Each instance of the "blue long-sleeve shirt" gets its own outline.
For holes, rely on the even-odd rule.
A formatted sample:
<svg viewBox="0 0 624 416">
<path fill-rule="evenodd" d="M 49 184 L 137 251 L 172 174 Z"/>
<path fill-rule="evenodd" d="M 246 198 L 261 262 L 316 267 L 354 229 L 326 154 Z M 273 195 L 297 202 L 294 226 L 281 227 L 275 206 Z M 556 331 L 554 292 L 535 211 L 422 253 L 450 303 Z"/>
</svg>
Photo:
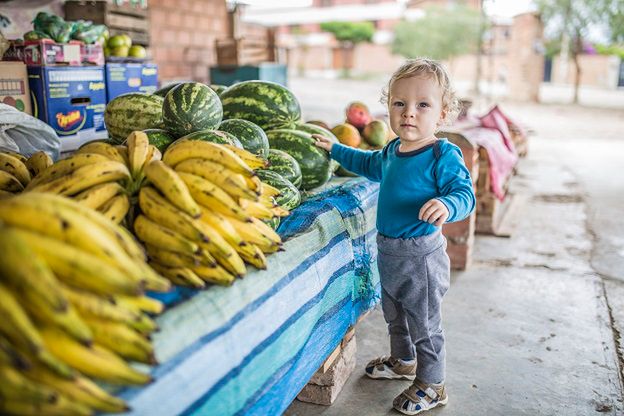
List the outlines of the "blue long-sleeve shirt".
<svg viewBox="0 0 624 416">
<path fill-rule="evenodd" d="M 369 179 L 380 183 L 377 218 L 376 222 L 378 231 L 385 236 L 393 238 L 411 238 L 430 234 L 441 228 L 418 219 L 420 209 L 429 199 L 438 198 L 449 210 L 448 222 L 458 221 L 467 217 L 475 209 L 476 200 L 469 171 L 464 164 L 460 148 L 444 139 L 439 140 L 440 156 L 436 159 L 432 144 L 411 152 L 399 152 L 400 139 L 396 138 L 379 151 L 365 151 L 348 147 L 340 144 L 334 144 L 331 151 L 331 157 L 337 161 L 346 169 Z"/>
</svg>

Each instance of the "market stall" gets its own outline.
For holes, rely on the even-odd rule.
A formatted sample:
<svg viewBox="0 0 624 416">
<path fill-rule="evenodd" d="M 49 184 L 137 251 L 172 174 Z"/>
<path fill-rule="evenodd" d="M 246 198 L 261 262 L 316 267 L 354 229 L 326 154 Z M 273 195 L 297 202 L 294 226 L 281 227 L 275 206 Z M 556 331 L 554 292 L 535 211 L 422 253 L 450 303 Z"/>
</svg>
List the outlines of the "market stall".
<svg viewBox="0 0 624 416">
<path fill-rule="evenodd" d="M 171 306 L 157 319 L 161 331 L 154 334 L 156 356 L 160 364 L 151 371 L 156 381 L 147 386 L 125 391 L 121 394 L 131 407 L 134 414 L 241 414 L 256 415 L 281 414 L 361 314 L 375 304 L 379 294 L 379 281 L 375 257 L 375 224 L 377 184 L 361 179 L 336 179 L 301 205 L 280 225 L 279 232 L 285 242 L 283 251 L 269 257 L 268 270 L 252 272 L 230 288 L 214 287 L 202 292 L 178 288 L 173 292 L 156 296 Z"/>
</svg>

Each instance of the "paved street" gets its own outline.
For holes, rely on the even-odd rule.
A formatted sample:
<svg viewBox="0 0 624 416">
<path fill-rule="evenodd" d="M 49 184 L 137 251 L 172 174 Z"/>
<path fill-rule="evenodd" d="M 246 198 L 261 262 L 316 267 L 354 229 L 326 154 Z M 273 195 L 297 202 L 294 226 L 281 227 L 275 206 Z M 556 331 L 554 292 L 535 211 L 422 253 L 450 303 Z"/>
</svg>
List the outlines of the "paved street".
<svg viewBox="0 0 624 416">
<path fill-rule="evenodd" d="M 449 406 L 431 413 L 437 415 L 624 415 L 621 366 L 624 351 L 617 352 L 624 323 L 624 183 L 621 172 L 624 165 L 624 109 L 598 109 L 575 106 L 518 104 L 502 102 L 502 109 L 536 132 L 531 138 L 528 157 L 520 162 L 510 190 L 523 201 L 513 237 L 477 236 L 473 266 L 467 271 L 453 274 L 451 289 L 445 299 L 444 318 L 447 340 Z M 317 415 L 372 415 L 395 414 L 391 409 L 392 398 L 405 388 L 407 382 L 370 380 L 363 376 L 363 367 L 369 359 L 388 352 L 388 340 L 381 310 L 375 309 L 357 328 L 357 368 L 334 405 L 326 407 L 294 402 L 285 414 L 292 416 Z M 305 119 L 320 118 L 334 124 L 341 120 L 344 107 L 350 100 L 362 100 L 377 112 L 383 112 L 383 107 L 374 105 L 382 84 L 377 82 L 293 79 L 290 85 L 303 104 Z"/>
</svg>

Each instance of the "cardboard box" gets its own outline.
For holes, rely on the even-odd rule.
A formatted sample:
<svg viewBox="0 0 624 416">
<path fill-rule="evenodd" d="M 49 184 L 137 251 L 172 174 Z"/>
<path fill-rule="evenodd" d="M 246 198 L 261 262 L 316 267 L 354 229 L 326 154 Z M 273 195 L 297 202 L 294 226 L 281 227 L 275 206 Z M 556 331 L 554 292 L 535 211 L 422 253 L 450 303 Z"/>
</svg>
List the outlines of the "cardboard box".
<svg viewBox="0 0 624 416">
<path fill-rule="evenodd" d="M 157 65 L 150 63 L 107 63 L 105 70 L 106 74 L 107 96 L 108 102 L 120 95 L 131 92 L 152 93 L 156 91 L 158 78 L 157 73 Z"/>
<path fill-rule="evenodd" d="M 24 46 L 24 62 L 28 65 L 61 65 L 80 66 L 82 62 L 81 55 L 81 46 L 82 42 L 78 42 L 72 41 L 67 44 L 60 44 L 48 39 L 33 41 L 25 41 Z"/>
<path fill-rule="evenodd" d="M 107 137 L 104 122 L 104 114 L 106 103 L 106 94 L 104 68 L 100 66 L 88 67 L 62 67 L 40 66 L 38 67 L 28 67 L 29 82 L 33 95 L 33 115 L 50 125 L 61 139 L 61 150 L 66 151 L 75 149 L 85 142 L 99 138 Z"/>
<path fill-rule="evenodd" d="M 80 47 L 81 60 L 83 64 L 90 65 L 94 65 L 101 66 L 105 65 L 105 59 L 102 45 L 98 44 L 82 44 Z"/>
<path fill-rule="evenodd" d="M 0 101 L 4 104 L 10 105 L 28 114 L 32 114 L 30 92 L 26 65 L 21 62 L 0 62 Z"/>
</svg>

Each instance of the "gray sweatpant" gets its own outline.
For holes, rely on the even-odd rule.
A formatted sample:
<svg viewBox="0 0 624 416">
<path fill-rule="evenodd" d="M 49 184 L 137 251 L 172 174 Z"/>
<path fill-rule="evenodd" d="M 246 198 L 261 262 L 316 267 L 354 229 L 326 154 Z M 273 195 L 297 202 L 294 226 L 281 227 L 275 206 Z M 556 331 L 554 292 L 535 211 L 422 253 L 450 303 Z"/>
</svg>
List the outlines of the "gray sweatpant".
<svg viewBox="0 0 624 416">
<path fill-rule="evenodd" d="M 391 356 L 403 359 L 417 359 L 417 379 L 425 383 L 441 383 L 445 377 L 445 341 L 441 323 L 441 311 L 442 299 L 450 285 L 450 262 L 446 250 L 446 238 L 439 232 L 427 236 L 405 239 L 388 238 L 378 233 L 377 237 L 378 251 L 378 261 L 382 290 L 382 307 L 390 335 Z"/>
</svg>

